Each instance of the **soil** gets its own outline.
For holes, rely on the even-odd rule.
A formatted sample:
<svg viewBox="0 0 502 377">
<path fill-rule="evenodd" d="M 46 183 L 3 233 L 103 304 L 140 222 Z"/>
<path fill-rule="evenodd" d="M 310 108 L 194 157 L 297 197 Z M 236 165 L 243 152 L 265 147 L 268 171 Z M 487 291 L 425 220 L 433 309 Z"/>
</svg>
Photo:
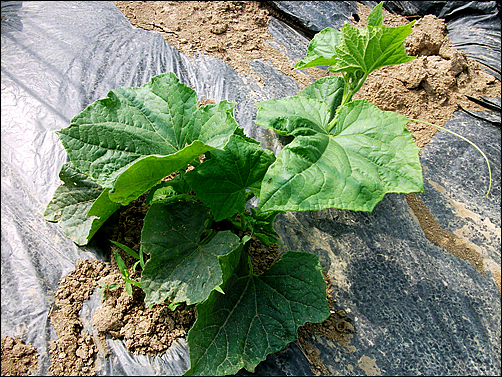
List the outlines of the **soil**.
<svg viewBox="0 0 502 377">
<path fill-rule="evenodd" d="M 169 43 L 191 58 L 198 51 L 223 60 L 233 67 L 237 72 L 251 75 L 262 86 L 264 81 L 250 68 L 250 62 L 254 59 L 266 58 L 280 71 L 292 77 L 303 86 L 307 86 L 312 82 L 311 77 L 292 69 L 292 65 L 284 53 L 280 52 L 269 43 L 273 38 L 268 30 L 269 16 L 269 8 L 263 2 L 249 1 L 211 1 L 207 2 L 175 1 L 137 2 L 133 1 L 115 1 L 116 5 L 130 21 L 132 25 L 148 30 L 158 31 Z"/>
<path fill-rule="evenodd" d="M 404 194 L 408 204 L 415 215 L 426 237 L 432 242 L 441 247 L 445 247 L 450 253 L 462 259 L 470 262 L 477 271 L 485 275 L 483 257 L 470 245 L 453 233 L 441 228 L 434 217 L 416 194 L 410 193 L 412 194 Z M 500 280 L 496 281 L 500 292 Z"/>
<path fill-rule="evenodd" d="M 106 284 L 119 284 L 119 289 L 112 291 L 103 302 L 102 307 L 97 309 L 92 319 L 92 324 L 97 330 L 102 343 L 106 335 L 113 339 L 125 339 L 126 349 L 135 354 L 142 354 L 152 356 L 158 356 L 164 353 L 176 338 L 185 337 L 195 320 L 195 312 L 194 307 L 188 308 L 182 306 L 173 311 L 169 309 L 167 304 L 159 304 L 152 307 L 146 307 L 144 302 L 145 294 L 133 285 L 133 296 L 126 293 L 120 271 L 101 279 Z M 138 280 L 139 276 L 134 277 Z"/>
<path fill-rule="evenodd" d="M 95 357 L 98 351 L 97 343 L 91 334 L 83 332 L 83 323 L 79 317 L 79 313 L 83 306 L 84 301 L 88 299 L 93 292 L 99 279 L 109 274 L 110 270 L 105 263 L 95 260 L 79 260 L 77 264 L 77 268 L 61 279 L 55 297 L 54 308 L 49 315 L 51 324 L 57 333 L 57 340 L 50 344 L 51 362 L 49 369 L 52 375 L 95 375 Z"/>
<path fill-rule="evenodd" d="M 335 307 L 336 300 L 332 297 L 331 284 L 331 280 L 330 275 L 323 271 L 325 282 L 326 280 L 326 291 L 330 313 L 329 317 L 323 323 L 312 323 L 308 322 L 297 329 L 298 337 L 297 342 L 311 366 L 312 373 L 316 375 L 332 375 L 321 359 L 319 351 L 315 346 L 314 336 L 317 335 L 328 339 L 334 341 L 348 352 L 354 352 L 355 348 L 349 345 L 355 329 L 352 323 L 352 318 L 348 317 L 346 312 Z"/>
<path fill-rule="evenodd" d="M 39 369 L 38 362 L 38 356 L 36 348 L 30 344 L 26 344 L 21 338 L 6 336 L 1 341 L 1 375 L 21 376 L 22 375 L 36 375 Z"/>
<path fill-rule="evenodd" d="M 105 348 L 105 337 L 124 339 L 127 347 L 133 353 L 154 356 L 164 353 L 175 339 L 186 336 L 196 317 L 195 309 L 181 306 L 172 312 L 166 305 L 155 305 L 150 308 L 144 306 L 142 291 L 133 286 L 133 296 L 128 296 L 114 258 L 108 263 L 91 259 L 77 262 L 77 268 L 60 281 L 50 319 L 58 338 L 51 346 L 51 364 L 49 371 L 54 375 L 96 375 L 96 354 Z M 253 71 L 250 64 L 255 59 L 268 60 L 280 71 L 294 78 L 302 88 L 319 78 L 332 73 L 317 68 L 295 71 L 286 55 L 272 46 L 273 39 L 268 30 L 269 15 L 273 11 L 261 2 L 219 1 L 207 2 L 172 1 L 141 2 L 117 1 L 116 5 L 135 26 L 160 32 L 170 44 L 188 56 L 201 52 L 223 60 L 239 72 L 251 75 L 260 85 L 264 85 L 261 78 Z M 466 94 L 475 98 L 500 96 L 500 83 L 482 69 L 481 65 L 466 57 L 464 53 L 451 47 L 444 22 L 433 16 L 425 16 L 413 25 L 413 31 L 406 40 L 406 48 L 409 54 L 419 56 L 414 60 L 403 65 L 383 68 L 371 74 L 355 99 L 364 97 L 383 110 L 395 111 L 403 115 L 443 126 L 460 107 L 471 110 L 483 110 L 466 99 Z M 355 329 L 345 311 L 335 308 L 335 301 L 331 296 L 329 276 L 325 276 L 330 313 L 329 318 L 321 324 L 308 323 L 298 329 L 298 343 L 313 366 L 312 371 L 316 374 L 330 374 L 322 362 L 312 340 L 315 335 L 334 340 L 348 352 L 354 351 L 349 342 Z M 469 247 L 458 242 L 455 236 L 441 229 L 430 213 L 416 195 L 410 194 L 406 198 L 428 238 L 459 257 L 470 261 L 478 271 L 483 272 L 482 260 Z M 21 375 L 37 372 L 36 350 L 19 339 L 6 337 L 2 341 L 2 374 Z M 117 228 L 113 232 L 113 239 L 138 251 L 143 220 L 148 207 L 141 198 L 120 210 Z M 118 288 L 110 292 L 92 318 L 92 324 L 98 331 L 98 338 L 85 332 L 79 313 L 84 303 L 94 291 L 99 280 L 106 284 L 119 284 Z M 264 271 L 280 256 L 278 246 L 265 248 L 256 240 L 252 240 L 249 250 L 255 274 Z M 438 128 L 411 121 L 408 127 L 419 147 L 425 147 Z M 128 265 L 131 278 L 138 280 L 140 275 L 131 269 L 135 259 L 112 244 L 111 252 L 117 251 Z M 384 12 L 384 25 L 399 26 L 409 22 L 406 18 Z M 369 8 L 359 4 L 360 20 L 355 26 L 364 27 Z"/>
</svg>

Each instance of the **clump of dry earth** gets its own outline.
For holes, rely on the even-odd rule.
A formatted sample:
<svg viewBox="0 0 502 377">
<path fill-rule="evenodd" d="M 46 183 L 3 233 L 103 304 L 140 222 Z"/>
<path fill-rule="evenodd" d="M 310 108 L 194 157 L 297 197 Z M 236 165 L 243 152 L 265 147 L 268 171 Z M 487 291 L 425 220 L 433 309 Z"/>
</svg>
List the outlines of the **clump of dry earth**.
<svg viewBox="0 0 502 377">
<path fill-rule="evenodd" d="M 83 306 L 83 302 L 88 299 L 97 285 L 97 281 L 111 272 L 104 262 L 97 261 L 81 260 L 77 262 L 77 268 L 61 279 L 55 297 L 54 307 L 50 315 L 50 321 L 56 332 L 58 338 L 50 345 L 51 363 L 49 370 L 52 375 L 95 375 L 95 357 L 98 351 L 97 343 L 91 334 L 83 332 L 83 324 L 79 317 L 79 313 Z"/>
<path fill-rule="evenodd" d="M 1 375 L 19 376 L 26 375 L 36 375 L 38 371 L 38 356 L 36 348 L 29 344 L 27 344 L 20 338 L 16 336 L 15 337 L 5 336 L 1 341 Z"/>
</svg>

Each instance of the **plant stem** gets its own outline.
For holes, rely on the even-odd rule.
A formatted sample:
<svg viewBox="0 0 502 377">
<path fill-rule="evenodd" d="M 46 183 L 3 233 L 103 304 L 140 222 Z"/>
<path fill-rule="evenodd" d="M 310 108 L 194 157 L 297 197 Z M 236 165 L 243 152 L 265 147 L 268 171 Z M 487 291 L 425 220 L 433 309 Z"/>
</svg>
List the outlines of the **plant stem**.
<svg viewBox="0 0 502 377">
<path fill-rule="evenodd" d="M 214 229 L 210 229 L 209 228 L 208 233 L 204 239 L 200 242 L 200 245 L 205 245 L 210 242 L 212 238 L 216 235 L 217 231 L 213 230 Z"/>
<path fill-rule="evenodd" d="M 351 77 L 344 73 L 343 76 L 345 82 L 344 91 L 341 104 L 337 107 L 336 114 L 333 118 L 329 123 L 327 127 L 329 133 L 337 122 L 337 116 L 340 109 L 345 105 L 351 101 L 354 94 L 358 92 L 364 83 L 369 73 L 364 73 L 364 75 L 357 81 L 357 85 L 352 89 L 350 88 L 353 86 L 350 81 Z M 354 79 L 354 77 L 351 78 Z"/>
<path fill-rule="evenodd" d="M 414 119 L 407 118 L 408 120 L 426 124 L 448 132 L 460 138 L 468 143 L 478 150 L 484 158 L 486 162 L 488 168 L 489 178 L 489 185 L 487 193 L 485 195 L 488 199 L 488 196 L 491 190 L 492 182 L 492 177 L 491 170 L 488 158 L 478 146 L 466 138 L 452 131 L 445 128 L 425 121 Z"/>
</svg>

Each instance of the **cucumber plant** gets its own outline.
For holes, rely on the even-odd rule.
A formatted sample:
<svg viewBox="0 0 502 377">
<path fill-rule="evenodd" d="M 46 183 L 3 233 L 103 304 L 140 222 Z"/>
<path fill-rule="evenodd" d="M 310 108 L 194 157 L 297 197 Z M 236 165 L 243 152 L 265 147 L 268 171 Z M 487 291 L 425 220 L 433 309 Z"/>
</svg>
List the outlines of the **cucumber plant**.
<svg viewBox="0 0 502 377">
<path fill-rule="evenodd" d="M 321 266 L 317 256 L 303 252 L 289 251 L 268 270 L 258 275 L 253 272 L 247 249 L 249 239 L 254 236 L 269 246 L 280 240 L 272 224 L 279 211 L 260 212 L 253 208 L 246 211 L 246 201 L 260 193 L 261 183 L 268 168 L 276 160 L 273 153 L 260 147 L 258 142 L 246 136 L 233 117 L 234 103 L 223 101 L 217 104 L 198 107 L 195 91 L 179 81 L 172 72 L 156 76 L 148 83 L 138 88 L 118 88 L 109 92 L 107 98 L 96 101 L 71 120 L 70 126 L 57 132 L 71 160 L 61 167 L 60 176 L 62 183 L 57 189 L 44 214 L 47 220 L 58 222 L 67 236 L 79 245 L 86 245 L 101 226 L 115 211 L 146 193 L 150 207 L 144 220 L 139 253 L 113 242 L 136 258 L 142 270 L 139 282 L 130 279 L 127 269 L 119 255 L 115 256 L 128 290 L 132 292 L 133 284 L 144 291 L 146 305 L 165 303 L 174 309 L 178 304 L 197 305 L 197 320 L 189 333 L 188 339 L 192 367 L 190 374 L 231 374 L 244 367 L 251 370 L 270 353 L 281 349 L 296 338 L 296 329 L 307 321 L 321 322 L 329 315 Z M 174 179 L 164 182 L 163 178 L 176 172 Z M 203 153 L 206 158 L 202 164 L 198 158 Z M 196 167 L 189 172 L 188 165 Z"/>
<path fill-rule="evenodd" d="M 196 92 L 179 81 L 173 73 L 160 74 L 139 88 L 122 87 L 109 92 L 107 98 L 96 101 L 71 120 L 70 126 L 57 132 L 70 158 L 60 171 L 61 183 L 45 211 L 46 220 L 59 222 L 66 234 L 79 245 L 84 245 L 117 209 L 146 193 L 149 206 L 142 230 L 140 252 L 125 250 L 140 260 L 142 271 L 138 286 L 144 291 L 146 305 L 165 303 L 173 308 L 181 303 L 196 305 L 197 319 L 187 336 L 191 366 L 187 374 L 223 375 L 236 373 L 243 367 L 252 373 L 259 362 L 297 338 L 297 328 L 307 322 L 323 322 L 329 315 L 326 287 L 318 257 L 306 252 L 288 251 L 265 272 L 254 274 L 247 248 L 253 235 L 267 246 L 280 241 L 273 226 L 276 216 L 287 211 L 308 211 L 335 208 L 357 211 L 371 211 L 387 192 L 405 193 L 423 192 L 422 170 L 417 147 L 406 125 L 410 119 L 396 113 L 382 111 L 365 100 L 351 100 L 370 72 L 381 67 L 411 61 L 404 49 L 404 39 L 411 31 L 412 23 L 399 27 L 382 27 L 382 7 L 380 3 L 369 15 L 367 29 L 357 29 L 347 24 L 339 31 L 329 28 L 318 33 L 309 45 L 306 58 L 296 65 L 296 69 L 319 65 L 330 65 L 329 70 L 343 74 L 319 79 L 295 96 L 258 103 L 257 123 L 294 138 L 277 156 L 243 133 L 233 116 L 234 103 L 225 101 L 197 108 Z M 245 208 L 252 197 L 258 198 L 257 208 Z M 164 181 L 164 177 L 174 173 L 174 178 Z"/>
</svg>

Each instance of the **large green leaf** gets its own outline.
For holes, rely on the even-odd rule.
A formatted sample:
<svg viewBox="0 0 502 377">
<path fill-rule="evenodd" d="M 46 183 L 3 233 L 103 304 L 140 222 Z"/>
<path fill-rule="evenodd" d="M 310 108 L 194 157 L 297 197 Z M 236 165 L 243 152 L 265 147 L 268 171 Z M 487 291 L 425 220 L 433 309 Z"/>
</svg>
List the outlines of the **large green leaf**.
<svg viewBox="0 0 502 377">
<path fill-rule="evenodd" d="M 120 203 L 115 203 L 110 200 L 108 196 L 108 190 L 99 185 L 91 178 L 81 173 L 74 167 L 72 163 L 67 163 L 62 166 L 59 176 L 64 183 L 57 188 L 52 199 L 49 203 L 44 213 L 45 220 L 58 222 L 67 237 L 79 245 L 85 245 L 108 218 L 120 207 Z"/>
<path fill-rule="evenodd" d="M 308 253 L 289 251 L 268 270 L 258 276 L 253 274 L 249 258 L 246 252 L 241 253 L 241 258 L 233 253 L 221 259 L 225 278 L 223 287 L 224 295 L 214 290 L 207 300 L 197 305 L 197 320 L 189 332 L 188 341 L 191 366 L 186 375 L 227 375 L 234 374 L 244 367 L 249 371 L 253 372 L 257 364 L 269 354 L 280 350 L 297 338 L 296 329 L 307 321 L 315 323 L 324 321 L 329 315 L 326 294 L 326 287 L 318 257 Z"/>
<path fill-rule="evenodd" d="M 153 77 L 151 81 L 138 88 L 124 87 L 110 91 L 107 98 L 96 101 L 71 120 L 70 126 L 57 132 L 71 160 L 81 172 L 92 177 L 102 186 L 112 188 L 110 199 L 126 204 L 147 190 L 165 176 L 185 166 L 195 157 L 213 148 L 222 148 L 230 136 L 238 126 L 233 117 L 232 112 L 235 104 L 223 101 L 218 104 L 197 108 L 197 96 L 194 90 L 179 81 L 172 72 Z"/>
<path fill-rule="evenodd" d="M 159 182 L 163 178 L 172 173 L 184 168 L 197 157 L 206 152 L 217 148 L 220 149 L 224 147 L 233 133 L 238 129 L 238 125 L 233 117 L 233 110 L 235 103 L 222 101 L 217 104 L 211 104 L 197 109 L 192 118 L 187 128 L 183 130 L 184 139 L 186 144 L 190 142 L 177 152 L 167 156 L 146 156 L 135 161 L 123 171 L 117 179 L 110 193 L 110 199 L 126 205 Z"/>
<path fill-rule="evenodd" d="M 300 135 L 311 135 L 317 133 L 328 133 L 327 126 L 331 115 L 328 107 L 324 102 L 306 97 L 302 96 L 295 96 L 277 100 L 273 99 L 261 102 L 257 104 L 258 108 L 256 123 L 275 130 L 280 134 L 291 135 L 295 136 Z"/>
<path fill-rule="evenodd" d="M 317 80 L 312 84 L 304 88 L 298 95 L 302 97 L 305 97 L 321 101 L 325 104 L 330 112 L 330 116 L 327 121 L 331 121 L 336 114 L 336 110 L 340 105 L 342 101 L 345 83 L 343 78 L 339 77 L 324 77 Z"/>
<path fill-rule="evenodd" d="M 143 157 L 137 160 L 119 175 L 109 195 L 111 200 L 121 203 L 125 205 L 134 200 L 161 181 L 161 179 L 181 169 L 186 168 L 187 164 L 202 154 L 210 150 L 215 149 L 197 140 L 180 151 L 167 156 L 151 155 Z"/>
<path fill-rule="evenodd" d="M 122 87 L 109 91 L 107 98 L 96 101 L 71 120 L 70 126 L 57 132 L 71 160 L 80 171 L 92 177 L 104 186 L 111 187 L 123 167 L 144 156 L 153 155 L 170 155 L 182 149 L 187 141 L 185 130 L 197 108 L 197 97 L 195 91 L 179 81 L 174 73 L 170 72 L 153 77 L 151 81 L 140 87 Z"/>
<path fill-rule="evenodd" d="M 279 100 L 272 99 L 258 103 L 257 123 L 273 129 L 280 134 L 296 136 L 301 135 L 311 135 L 317 133 L 329 133 L 328 128 L 328 124 L 334 116 L 336 108 L 341 104 L 344 88 L 344 78 L 328 76 L 317 80 L 312 84 L 303 89 L 297 96 L 289 97 Z"/>
<path fill-rule="evenodd" d="M 215 150 L 211 152 L 210 158 L 191 171 L 186 174 L 185 178 L 196 193 L 198 198 L 212 210 L 216 222 L 245 211 L 246 190 L 251 190 L 255 193 L 259 194 L 263 177 L 269 166 L 275 159 L 273 152 L 263 149 L 258 145 L 250 142 L 237 135 L 233 135 L 223 150 Z"/>
<path fill-rule="evenodd" d="M 406 193 L 423 191 L 422 171 L 418 155 L 418 148 L 414 143 L 411 134 L 406 128 L 407 118 L 397 113 L 382 111 L 364 99 L 350 103 L 340 108 L 337 120 L 329 135 L 324 132 L 306 136 L 301 135 L 297 137 L 280 152 L 275 163 L 271 165 L 263 180 L 258 209 L 265 211 L 277 210 L 288 211 L 298 211 L 317 210 L 334 207 L 342 209 L 362 211 L 371 211 L 387 192 L 395 192 Z M 272 128 L 277 122 L 268 112 L 266 117 L 260 117 L 260 109 L 257 116 L 257 123 Z M 290 97 L 287 102 L 291 113 L 297 97 Z M 301 99 L 296 106 L 304 108 L 303 102 L 307 99 Z M 279 107 L 278 117 L 282 117 L 282 107 Z"/>
<path fill-rule="evenodd" d="M 169 299 L 172 303 L 185 302 L 192 304 L 205 300 L 211 291 L 222 283 L 222 272 L 218 259 L 239 247 L 240 241 L 238 237 L 229 231 L 218 232 L 210 239 L 201 239 L 210 220 L 210 216 L 204 206 L 192 201 L 187 201 L 168 205 L 161 203 L 152 204 L 145 218 L 141 239 L 142 251 L 151 255 L 145 266 L 141 279 L 141 285 L 146 294 L 145 304 L 159 303 Z"/>
</svg>

